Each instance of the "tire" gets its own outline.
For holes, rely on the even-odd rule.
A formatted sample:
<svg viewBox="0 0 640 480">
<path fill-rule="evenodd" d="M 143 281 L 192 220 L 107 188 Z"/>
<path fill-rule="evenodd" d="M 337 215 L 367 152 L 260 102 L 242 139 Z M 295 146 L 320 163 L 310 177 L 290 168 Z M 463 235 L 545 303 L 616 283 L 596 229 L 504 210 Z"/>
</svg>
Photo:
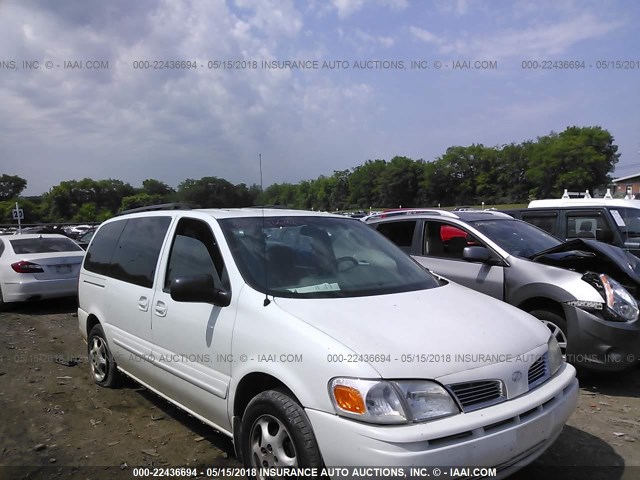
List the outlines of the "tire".
<svg viewBox="0 0 640 480">
<path fill-rule="evenodd" d="M 567 348 L 569 341 L 566 320 L 561 316 L 554 312 L 546 310 L 534 310 L 528 313 L 537 318 L 547 326 L 558 342 L 563 356 L 566 357 Z"/>
<path fill-rule="evenodd" d="M 120 377 L 116 364 L 111 353 L 102 327 L 98 324 L 93 327 L 90 332 L 88 338 L 88 361 L 90 368 L 91 375 L 95 383 L 103 387 L 110 388 L 115 388 L 119 383 Z"/>
<path fill-rule="evenodd" d="M 257 395 L 249 403 L 242 418 L 241 435 L 241 443 L 242 455 L 245 465 L 250 468 L 275 467 L 322 467 L 322 461 L 320 453 L 309 419 L 301 406 L 286 393 L 275 390 L 268 390 Z M 258 475 L 257 478 L 261 480 L 268 478 Z"/>
</svg>

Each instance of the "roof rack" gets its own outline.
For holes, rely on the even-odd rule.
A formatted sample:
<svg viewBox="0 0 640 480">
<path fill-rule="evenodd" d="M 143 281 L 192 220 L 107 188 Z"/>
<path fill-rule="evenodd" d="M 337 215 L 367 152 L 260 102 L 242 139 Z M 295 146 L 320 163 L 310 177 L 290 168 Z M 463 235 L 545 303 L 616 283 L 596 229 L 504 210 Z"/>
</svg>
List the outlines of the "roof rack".
<svg viewBox="0 0 640 480">
<path fill-rule="evenodd" d="M 140 207 L 119 212 L 114 216 L 121 216 L 127 214 L 146 212 L 154 211 L 171 210 L 191 210 L 191 207 L 187 204 L 175 202 L 176 203 L 169 203 L 146 206 Z"/>
<path fill-rule="evenodd" d="M 565 200 L 570 199 L 593 199 L 588 189 L 583 192 L 569 192 L 568 189 L 564 189 L 564 192 L 561 199 Z M 610 188 L 607 188 L 606 194 L 601 199 L 613 199 Z"/>
</svg>

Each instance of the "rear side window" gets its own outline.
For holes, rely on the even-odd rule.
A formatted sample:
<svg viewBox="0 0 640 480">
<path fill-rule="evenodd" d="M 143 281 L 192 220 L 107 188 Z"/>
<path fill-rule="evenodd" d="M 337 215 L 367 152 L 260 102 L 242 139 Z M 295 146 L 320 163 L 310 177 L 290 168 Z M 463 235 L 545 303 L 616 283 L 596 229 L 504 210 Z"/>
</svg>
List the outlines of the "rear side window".
<svg viewBox="0 0 640 480">
<path fill-rule="evenodd" d="M 127 221 L 127 219 L 104 224 L 97 232 L 90 247 L 87 252 L 84 264 L 85 269 L 92 272 L 105 275 L 110 275 L 110 270 L 111 260 L 116 247 Z"/>
<path fill-rule="evenodd" d="M 162 245 L 172 217 L 153 217 L 135 218 L 127 220 L 112 258 L 109 275 L 120 280 L 148 288 L 152 287 L 157 263 Z"/>
<path fill-rule="evenodd" d="M 150 288 L 152 286 L 160 250 L 172 217 L 153 216 L 155 217 L 136 218 L 111 222 L 101 227 L 95 235 L 86 256 L 84 268 L 89 271 L 113 277 L 123 281 Z"/>
<path fill-rule="evenodd" d="M 603 241 L 611 241 L 614 236 L 605 218 L 598 212 L 577 212 L 575 213 L 567 213 L 566 218 L 567 239 L 576 238 L 582 238 L 597 239 Z"/>
<path fill-rule="evenodd" d="M 82 250 L 76 243 L 69 239 L 65 238 L 30 238 L 28 239 L 10 240 L 11 245 L 15 253 L 20 255 L 25 254 L 51 253 L 64 252 L 70 252 Z"/>
<path fill-rule="evenodd" d="M 376 230 L 385 236 L 399 247 L 406 252 L 410 252 L 412 246 L 414 234 L 417 222 L 415 220 L 411 221 L 395 221 L 379 224 Z"/>
<path fill-rule="evenodd" d="M 554 213 L 540 214 L 529 214 L 523 213 L 521 219 L 553 235 L 557 235 L 557 213 L 553 212 Z"/>
</svg>

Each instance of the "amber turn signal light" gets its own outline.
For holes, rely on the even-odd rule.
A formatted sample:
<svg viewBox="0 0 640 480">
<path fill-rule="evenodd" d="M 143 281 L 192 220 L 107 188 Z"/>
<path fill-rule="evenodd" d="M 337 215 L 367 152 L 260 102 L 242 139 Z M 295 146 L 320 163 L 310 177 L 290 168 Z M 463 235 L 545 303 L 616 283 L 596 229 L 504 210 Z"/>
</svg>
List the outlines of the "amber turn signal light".
<svg viewBox="0 0 640 480">
<path fill-rule="evenodd" d="M 346 411 L 357 414 L 364 414 L 366 411 L 365 403 L 361 396 L 360 392 L 356 389 L 345 385 L 335 385 L 333 391 L 334 396 L 337 406 Z"/>
</svg>

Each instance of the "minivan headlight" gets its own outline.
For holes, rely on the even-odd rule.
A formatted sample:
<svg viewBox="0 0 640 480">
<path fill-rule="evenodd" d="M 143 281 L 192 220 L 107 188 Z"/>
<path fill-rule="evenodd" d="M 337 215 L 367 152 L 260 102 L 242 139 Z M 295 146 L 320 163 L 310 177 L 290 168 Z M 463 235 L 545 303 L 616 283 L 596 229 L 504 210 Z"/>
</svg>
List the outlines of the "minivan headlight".
<svg viewBox="0 0 640 480">
<path fill-rule="evenodd" d="M 560 369 L 560 368 L 564 362 L 564 359 L 559 345 L 555 337 L 551 335 L 547 343 L 548 347 L 548 365 L 551 377 Z"/>
<path fill-rule="evenodd" d="M 638 319 L 639 309 L 636 301 L 627 290 L 624 286 L 606 274 L 601 274 L 587 273 L 582 278 L 593 286 L 601 295 L 605 301 L 606 305 L 605 313 L 607 320 L 627 322 L 631 322 Z"/>
<path fill-rule="evenodd" d="M 339 415 L 371 423 L 386 424 L 400 424 L 430 420 L 459 413 L 459 408 L 451 396 L 444 387 L 434 382 L 422 380 L 396 381 L 370 380 L 347 378 L 335 378 L 329 382 L 329 393 L 335 409 Z"/>
</svg>

